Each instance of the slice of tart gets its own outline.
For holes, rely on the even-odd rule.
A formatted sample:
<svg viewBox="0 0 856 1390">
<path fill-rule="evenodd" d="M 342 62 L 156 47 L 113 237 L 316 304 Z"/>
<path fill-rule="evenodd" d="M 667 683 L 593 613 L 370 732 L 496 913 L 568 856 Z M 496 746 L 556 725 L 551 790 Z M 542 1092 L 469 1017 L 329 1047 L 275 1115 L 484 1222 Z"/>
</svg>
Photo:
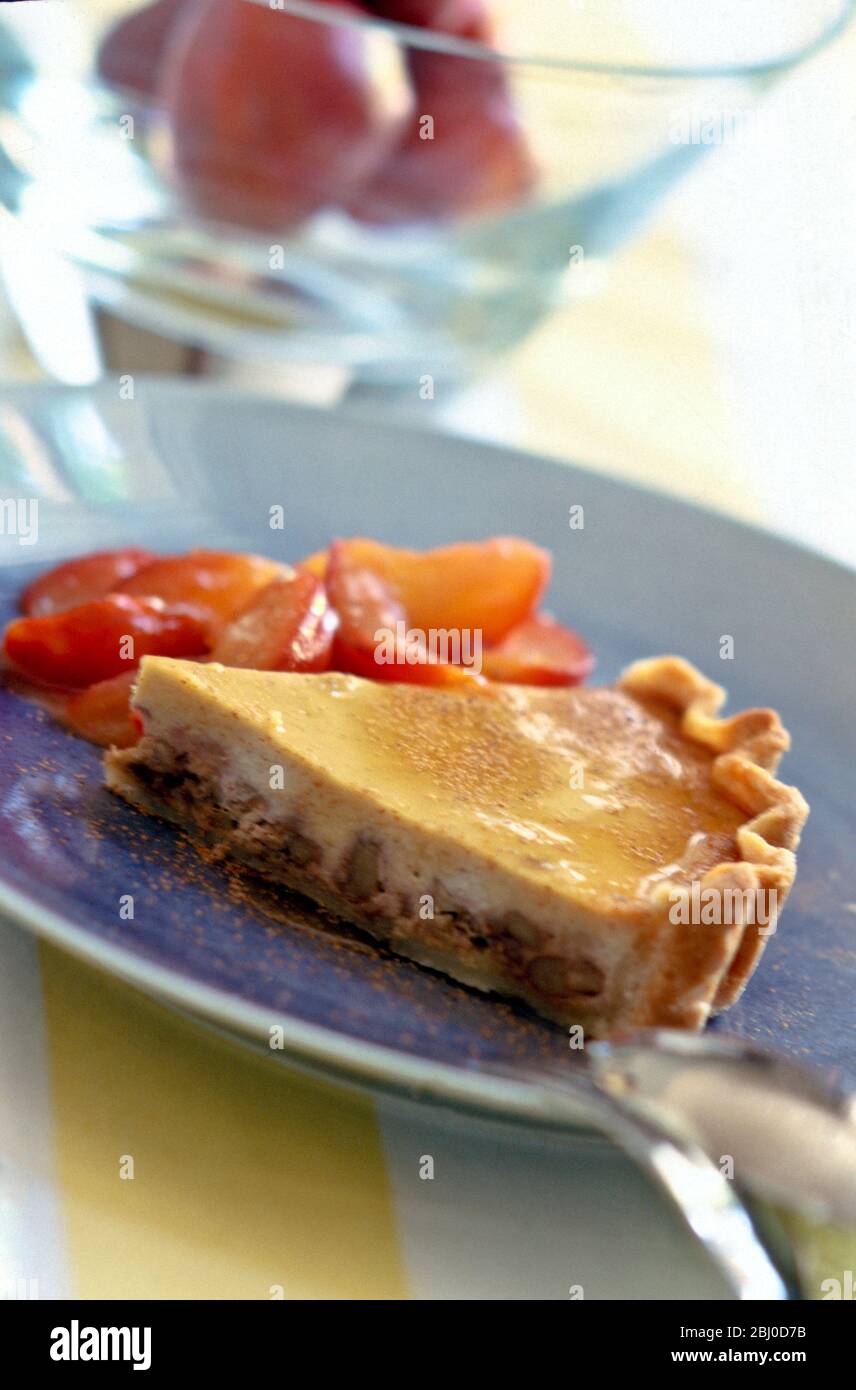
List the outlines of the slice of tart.
<svg viewBox="0 0 856 1390">
<path fill-rule="evenodd" d="M 179 824 L 206 844 L 369 932 L 397 953 L 441 970 L 461 982 L 520 1000 L 558 1022 L 599 1036 L 629 1026 L 701 1027 L 710 1014 L 736 1000 L 758 959 L 795 875 L 795 850 L 808 809 L 800 793 L 772 776 L 789 738 L 772 710 L 752 710 L 720 720 L 724 692 L 680 658 L 664 657 L 632 665 L 615 687 L 546 689 L 509 685 L 474 694 L 368 681 L 349 675 L 264 673 L 148 656 L 143 661 L 133 703 L 145 731 L 137 746 L 106 755 L 107 784 L 136 807 Z"/>
</svg>

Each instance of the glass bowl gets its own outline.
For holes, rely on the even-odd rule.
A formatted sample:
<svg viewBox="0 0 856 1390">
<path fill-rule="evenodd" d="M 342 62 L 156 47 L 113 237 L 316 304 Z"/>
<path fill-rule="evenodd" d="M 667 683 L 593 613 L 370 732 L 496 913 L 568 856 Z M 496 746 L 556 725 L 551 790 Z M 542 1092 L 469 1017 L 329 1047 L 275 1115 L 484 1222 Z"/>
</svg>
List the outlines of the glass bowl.
<svg viewBox="0 0 856 1390">
<path fill-rule="evenodd" d="M 66 0 L 4 7 L 0 53 L 0 206 L 32 244 L 72 259 L 96 303 L 140 327 L 230 357 L 341 365 L 358 381 L 392 384 L 468 377 L 531 330 L 557 300 L 588 285 L 592 267 L 637 229 L 668 187 L 705 153 L 738 139 L 760 91 L 835 36 L 849 19 L 855 0 L 661 0 L 518 0 L 372 0 L 364 5 L 276 0 Z"/>
</svg>

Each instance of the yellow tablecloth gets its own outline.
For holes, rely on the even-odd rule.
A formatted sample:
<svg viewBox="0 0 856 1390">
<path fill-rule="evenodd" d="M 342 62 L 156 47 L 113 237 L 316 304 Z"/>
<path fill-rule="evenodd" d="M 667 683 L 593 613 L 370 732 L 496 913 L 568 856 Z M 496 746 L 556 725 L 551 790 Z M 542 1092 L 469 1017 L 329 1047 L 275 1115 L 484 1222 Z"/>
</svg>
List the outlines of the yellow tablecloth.
<svg viewBox="0 0 856 1390">
<path fill-rule="evenodd" d="M 297 1075 L 11 928 L 1 925 L 0 1054 L 2 1061 L 2 1287 L 16 1297 L 285 1299 L 566 1299 L 580 1285 L 586 1298 L 721 1297 L 723 1291 L 658 1197 L 632 1167 L 615 1152 L 390 1098 L 371 1098 Z M 426 1154 L 434 1159 L 434 1179 L 422 1180 Z"/>
</svg>

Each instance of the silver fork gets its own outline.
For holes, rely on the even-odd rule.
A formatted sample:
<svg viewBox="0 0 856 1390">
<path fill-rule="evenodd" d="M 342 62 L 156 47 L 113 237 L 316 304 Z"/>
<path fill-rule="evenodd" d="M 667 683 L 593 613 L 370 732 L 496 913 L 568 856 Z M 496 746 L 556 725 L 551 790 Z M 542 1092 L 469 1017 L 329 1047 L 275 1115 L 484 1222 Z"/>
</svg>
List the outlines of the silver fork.
<svg viewBox="0 0 856 1390">
<path fill-rule="evenodd" d="M 853 1097 L 816 1074 L 739 1039 L 711 1034 L 695 1035 L 661 1030 L 631 1034 L 613 1042 L 589 1044 L 582 1067 L 577 1052 L 567 1065 L 490 1064 L 485 1068 L 494 1076 L 526 1086 L 529 1111 L 552 1123 L 579 1125 L 581 1113 L 616 1144 L 664 1191 L 688 1232 L 713 1263 L 736 1298 L 743 1300 L 788 1300 L 803 1297 L 794 1249 L 765 1203 L 784 1203 L 813 1217 L 856 1227 L 856 1104 Z M 721 1165 L 726 1156 L 733 1161 L 735 1181 L 726 1176 Z"/>
</svg>

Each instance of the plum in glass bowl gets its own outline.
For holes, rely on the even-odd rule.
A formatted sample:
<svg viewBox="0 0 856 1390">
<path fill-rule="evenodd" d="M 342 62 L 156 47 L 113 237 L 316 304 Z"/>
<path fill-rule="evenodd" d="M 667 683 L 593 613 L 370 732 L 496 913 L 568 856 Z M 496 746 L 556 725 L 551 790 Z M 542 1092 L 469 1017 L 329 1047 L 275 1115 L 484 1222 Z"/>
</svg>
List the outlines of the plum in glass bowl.
<svg viewBox="0 0 856 1390">
<path fill-rule="evenodd" d="M 400 385 L 423 376 L 458 379 L 472 374 L 529 331 L 588 266 L 633 233 L 666 189 L 706 151 L 724 142 L 767 84 L 831 40 L 848 21 L 855 0 L 759 0 L 750 8 L 733 0 L 297 0 L 67 0 L 62 4 L 17 6 L 2 19 L 17 59 L 0 67 L 0 200 L 27 234 L 69 257 L 83 272 L 90 295 L 114 314 L 163 335 L 229 356 L 342 365 L 359 381 Z"/>
</svg>

